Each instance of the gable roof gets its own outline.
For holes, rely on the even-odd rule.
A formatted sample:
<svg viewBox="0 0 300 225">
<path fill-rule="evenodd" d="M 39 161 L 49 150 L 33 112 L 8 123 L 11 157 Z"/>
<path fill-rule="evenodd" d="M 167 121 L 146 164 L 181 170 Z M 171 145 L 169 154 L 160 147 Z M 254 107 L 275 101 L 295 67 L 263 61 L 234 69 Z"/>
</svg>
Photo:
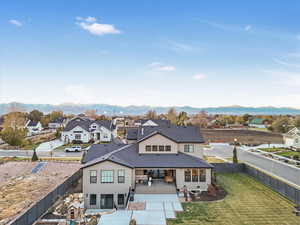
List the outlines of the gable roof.
<svg viewBox="0 0 300 225">
<path fill-rule="evenodd" d="M 138 128 L 130 128 L 128 129 L 127 130 L 126 139 L 129 140 L 137 140 L 138 130 Z"/>
<path fill-rule="evenodd" d="M 85 130 L 89 132 L 90 130 L 90 125 L 94 123 L 99 124 L 97 125 L 102 126 L 108 129 L 108 130 L 112 130 L 115 129 L 115 126 L 112 121 L 108 120 L 94 120 L 87 117 L 76 117 L 67 123 L 66 128 L 65 126 L 64 131 L 69 131 L 73 129 L 77 126 L 79 126 Z"/>
<path fill-rule="evenodd" d="M 255 124 L 260 125 L 264 124 L 264 122 L 265 120 L 261 118 L 252 118 L 254 119 L 250 120 L 249 124 Z"/>
<path fill-rule="evenodd" d="M 31 120 L 27 123 L 27 127 L 34 127 L 38 125 L 39 121 L 35 121 Z"/>
<path fill-rule="evenodd" d="M 156 126 L 162 126 L 166 127 L 171 125 L 171 124 L 170 120 L 160 119 L 139 119 L 141 120 L 136 120 L 135 123 L 140 123 L 143 127 L 143 124 L 147 123 L 148 121 L 152 121 L 154 123 L 158 125 Z"/>
<path fill-rule="evenodd" d="M 193 126 L 172 126 L 168 127 L 147 127 L 141 128 L 138 130 L 137 141 L 140 142 L 156 134 L 159 134 L 164 136 L 178 143 L 203 143 L 205 142 L 199 127 Z"/>
<path fill-rule="evenodd" d="M 57 123 L 62 124 L 64 122 L 65 118 L 63 117 L 59 117 L 57 118 L 56 118 L 50 121 L 50 123 Z"/>
<path fill-rule="evenodd" d="M 105 161 L 109 161 L 132 168 L 213 168 L 213 166 L 202 159 L 180 152 L 176 154 L 138 154 L 138 144 L 122 145 L 117 145 L 113 144 L 107 144 L 106 146 L 102 144 L 94 145 L 89 149 L 83 160 L 84 163 L 83 168 L 85 168 Z"/>
</svg>

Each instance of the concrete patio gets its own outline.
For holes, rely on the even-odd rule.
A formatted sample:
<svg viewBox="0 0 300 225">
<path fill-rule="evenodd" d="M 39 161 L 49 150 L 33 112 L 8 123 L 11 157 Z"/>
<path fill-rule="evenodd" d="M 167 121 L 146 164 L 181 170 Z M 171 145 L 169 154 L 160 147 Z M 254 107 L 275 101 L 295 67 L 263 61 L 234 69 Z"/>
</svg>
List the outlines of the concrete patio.
<svg viewBox="0 0 300 225">
<path fill-rule="evenodd" d="M 176 188 L 174 183 L 167 183 L 163 181 L 154 181 L 151 186 L 148 186 L 148 184 L 136 184 L 135 191 L 136 194 L 176 194 L 177 192 Z"/>
</svg>

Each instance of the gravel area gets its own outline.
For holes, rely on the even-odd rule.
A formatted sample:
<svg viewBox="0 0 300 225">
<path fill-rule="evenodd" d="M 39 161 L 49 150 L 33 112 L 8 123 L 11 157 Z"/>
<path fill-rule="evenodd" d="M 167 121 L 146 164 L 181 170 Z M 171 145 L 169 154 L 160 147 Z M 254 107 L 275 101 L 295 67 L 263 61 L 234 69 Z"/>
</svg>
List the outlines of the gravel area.
<svg viewBox="0 0 300 225">
<path fill-rule="evenodd" d="M 0 166 L 0 225 L 6 224 L 30 207 L 32 204 L 41 199 L 79 169 L 81 165 L 77 163 L 48 162 L 38 173 L 32 175 L 31 171 L 39 162 L 8 162 Z"/>
</svg>

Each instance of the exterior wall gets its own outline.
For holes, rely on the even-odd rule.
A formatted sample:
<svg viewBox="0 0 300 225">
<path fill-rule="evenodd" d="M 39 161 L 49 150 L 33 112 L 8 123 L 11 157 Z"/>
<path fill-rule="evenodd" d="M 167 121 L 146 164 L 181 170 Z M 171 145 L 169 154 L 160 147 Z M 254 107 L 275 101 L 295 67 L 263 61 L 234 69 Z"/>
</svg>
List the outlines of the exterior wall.
<svg viewBox="0 0 300 225">
<path fill-rule="evenodd" d="M 296 135 L 292 137 L 290 136 L 291 137 L 284 136 L 284 141 L 285 145 L 290 146 L 297 148 L 300 148 L 300 136 Z"/>
<path fill-rule="evenodd" d="M 64 126 L 62 125 L 64 124 L 54 123 L 49 123 L 48 127 L 52 129 L 56 129 Z"/>
<path fill-rule="evenodd" d="M 259 128 L 266 128 L 266 125 L 262 124 L 249 124 L 250 127 Z"/>
<path fill-rule="evenodd" d="M 83 132 L 79 134 L 81 134 L 81 138 L 80 141 L 82 141 L 84 143 L 88 143 L 91 138 L 91 137 L 90 133 L 79 126 L 76 126 L 76 127 L 69 131 L 63 131 L 62 133 L 61 140 L 65 142 L 65 143 L 72 142 L 74 140 L 76 140 L 74 131 L 80 131 Z"/>
<path fill-rule="evenodd" d="M 153 136 L 149 138 L 148 138 L 143 141 L 139 143 L 139 153 L 142 154 L 177 154 L 178 152 L 178 144 L 175 142 L 159 134 L 157 134 Z M 166 145 L 170 145 L 171 147 L 171 151 L 167 152 L 158 152 L 160 151 L 154 152 L 146 152 L 146 145 Z"/>
<path fill-rule="evenodd" d="M 176 169 L 176 181 L 177 189 L 182 189 L 185 184 L 189 191 L 190 190 L 195 189 L 199 189 L 202 191 L 207 191 L 209 183 L 210 185 L 211 183 L 211 169 L 206 169 L 206 182 L 185 182 L 184 175 L 184 173 L 185 169 Z"/>
<path fill-rule="evenodd" d="M 197 157 L 202 159 L 203 157 L 203 146 L 202 144 L 194 143 L 196 144 L 190 143 L 181 143 L 177 145 L 179 146 L 178 149 L 179 151 L 189 155 Z M 184 145 L 186 144 L 190 144 L 194 145 L 194 152 L 184 152 Z"/>
<path fill-rule="evenodd" d="M 83 169 L 83 186 L 84 200 L 85 208 L 100 208 L 100 194 L 114 194 L 114 203 L 117 204 L 117 198 L 118 194 L 124 194 L 126 199 L 130 188 L 134 183 L 134 170 L 130 168 L 108 161 L 103 162 Z M 101 170 L 114 170 L 114 183 L 101 183 Z M 125 169 L 125 183 L 118 183 L 118 175 L 117 173 L 119 169 Z M 90 206 L 89 201 L 89 194 L 97 194 L 97 206 Z M 97 183 L 90 183 L 90 170 L 97 170 Z M 121 207 L 123 206 L 118 206 Z"/>
<path fill-rule="evenodd" d="M 28 133 L 27 135 L 29 136 L 37 134 L 39 134 L 42 130 L 43 129 L 41 124 L 39 121 L 38 124 L 35 126 L 34 127 L 32 126 L 27 127 Z"/>
</svg>

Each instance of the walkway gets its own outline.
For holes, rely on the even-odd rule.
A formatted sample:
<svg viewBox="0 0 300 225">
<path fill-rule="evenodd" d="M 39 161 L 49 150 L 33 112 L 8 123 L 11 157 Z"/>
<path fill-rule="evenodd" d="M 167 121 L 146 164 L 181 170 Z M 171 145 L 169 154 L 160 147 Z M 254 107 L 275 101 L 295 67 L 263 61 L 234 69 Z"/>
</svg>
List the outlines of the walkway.
<svg viewBox="0 0 300 225">
<path fill-rule="evenodd" d="M 61 140 L 57 139 L 47 142 L 41 143 L 36 149 L 37 152 L 42 151 L 50 151 L 54 149 L 63 145 L 64 144 Z"/>
</svg>

